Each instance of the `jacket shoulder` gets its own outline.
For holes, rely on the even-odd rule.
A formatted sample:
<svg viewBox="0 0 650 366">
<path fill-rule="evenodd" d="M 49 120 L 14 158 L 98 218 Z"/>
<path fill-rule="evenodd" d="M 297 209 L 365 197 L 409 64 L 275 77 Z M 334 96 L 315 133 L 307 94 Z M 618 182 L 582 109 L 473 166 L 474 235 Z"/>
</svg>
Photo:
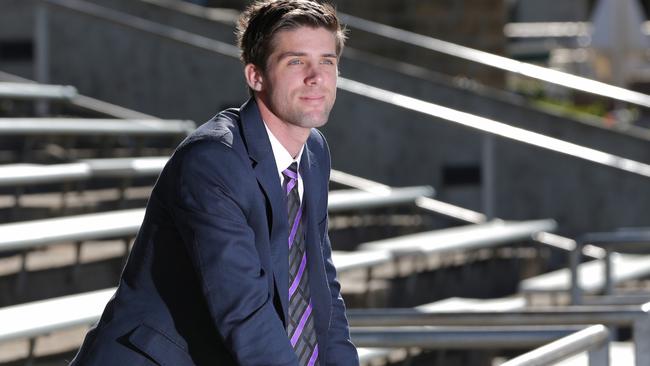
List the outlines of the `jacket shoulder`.
<svg viewBox="0 0 650 366">
<path fill-rule="evenodd" d="M 201 141 L 209 140 L 222 143 L 228 147 L 232 148 L 240 135 L 240 131 L 241 119 L 239 109 L 233 108 L 222 111 L 211 119 L 200 126 L 182 141 L 176 150 L 181 150 L 194 143 Z"/>
<path fill-rule="evenodd" d="M 309 148 L 317 157 L 320 161 L 325 163 L 324 167 L 325 167 L 327 171 L 327 175 L 329 176 L 329 169 L 331 168 L 330 153 L 329 147 L 327 142 L 322 132 L 312 127 L 309 137 L 307 141 Z"/>
</svg>

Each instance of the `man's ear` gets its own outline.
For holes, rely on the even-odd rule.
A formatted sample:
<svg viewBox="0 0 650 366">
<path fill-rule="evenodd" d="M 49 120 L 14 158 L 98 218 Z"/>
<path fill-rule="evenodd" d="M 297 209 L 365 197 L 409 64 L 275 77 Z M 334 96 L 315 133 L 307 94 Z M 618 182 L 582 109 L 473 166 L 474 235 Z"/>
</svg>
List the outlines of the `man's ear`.
<svg viewBox="0 0 650 366">
<path fill-rule="evenodd" d="M 247 84 L 254 91 L 258 92 L 262 90 L 263 82 L 263 76 L 261 71 L 258 67 L 251 63 L 245 65 L 244 72 Z"/>
</svg>

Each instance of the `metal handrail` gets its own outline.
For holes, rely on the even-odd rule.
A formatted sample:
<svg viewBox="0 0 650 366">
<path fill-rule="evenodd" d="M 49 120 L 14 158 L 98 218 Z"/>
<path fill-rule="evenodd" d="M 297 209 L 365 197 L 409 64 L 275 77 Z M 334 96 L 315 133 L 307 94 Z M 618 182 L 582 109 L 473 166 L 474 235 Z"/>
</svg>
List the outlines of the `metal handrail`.
<svg viewBox="0 0 650 366">
<path fill-rule="evenodd" d="M 636 366 L 650 366 L 650 317 L 650 302 L 642 305 L 622 306 L 578 306 L 529 309 L 505 312 L 501 311 L 428 311 L 424 309 L 348 309 L 348 320 L 352 326 L 378 326 L 382 327 L 435 325 L 440 326 L 484 326 L 569 324 L 578 325 L 603 324 L 609 326 L 632 326 L 636 362 Z"/>
<path fill-rule="evenodd" d="M 608 340 L 610 335 L 608 329 L 602 325 L 594 325 L 529 352 L 501 364 L 501 366 L 539 366 L 552 365 L 568 358 L 589 350 L 589 366 L 604 366 L 609 365 L 609 361 Z"/>
<path fill-rule="evenodd" d="M 40 301 L 0 308 L 0 321 L 3 325 L 0 329 L 0 342 L 6 342 L 24 338 L 35 337 L 53 332 L 71 328 L 76 326 L 91 325 L 98 320 L 104 307 L 114 293 L 115 288 L 101 290 Z"/>
<path fill-rule="evenodd" d="M 650 246 L 650 228 L 626 228 L 621 230 L 611 232 L 589 233 L 584 235 L 577 240 L 577 245 L 571 253 L 570 258 L 571 288 L 571 299 L 573 304 L 580 304 L 582 301 L 582 291 L 580 287 L 579 272 L 578 268 L 581 261 L 582 248 L 586 245 L 590 245 L 600 247 L 605 249 L 604 263 L 604 280 L 605 278 L 604 292 L 608 295 L 613 293 L 614 282 L 612 278 L 613 274 L 613 263 L 612 252 L 624 250 L 627 252 L 635 252 L 636 249 L 642 249 L 637 253 L 646 253 Z"/>
<path fill-rule="evenodd" d="M 136 119 L 98 119 L 76 118 L 0 118 L 0 135 L 42 135 L 46 134 L 99 135 L 111 134 L 116 135 L 149 135 L 176 134 L 187 135 L 196 128 L 194 121 L 182 120 Z"/>
<path fill-rule="evenodd" d="M 505 37 L 512 38 L 562 38 L 564 37 L 571 38 L 587 36 L 592 32 L 592 26 L 590 22 L 512 22 L 506 24 L 503 29 Z"/>
<path fill-rule="evenodd" d="M 387 192 L 383 193 L 374 193 L 356 190 L 357 189 L 347 190 L 337 190 L 330 193 L 329 204 L 337 206 L 336 211 L 341 211 L 363 209 L 369 209 L 391 205 L 397 206 L 401 204 L 414 204 L 415 200 L 421 197 L 429 197 L 435 195 L 435 190 L 429 186 L 415 186 L 409 187 L 394 188 Z M 332 196 L 335 191 L 337 194 Z"/>
<path fill-rule="evenodd" d="M 635 322 L 641 321 L 650 322 L 650 303 L 642 305 L 602 306 L 581 306 L 533 308 L 505 312 L 501 311 L 435 311 L 415 308 L 347 309 L 348 318 L 351 325 L 360 327 L 369 326 L 406 326 L 437 325 L 460 326 L 465 325 L 488 326 L 517 325 L 590 324 L 601 323 L 606 325 L 625 326 L 633 326 Z"/>
<path fill-rule="evenodd" d="M 137 157 L 135 158 L 112 158 L 84 159 L 75 163 L 52 164 L 14 164 L 0 165 L 0 187 L 5 187 L 19 185 L 31 185 L 47 183 L 62 183 L 68 181 L 89 179 L 93 177 L 119 177 L 152 176 L 158 175 L 167 162 L 168 157 Z"/>
<path fill-rule="evenodd" d="M 477 224 L 486 222 L 487 218 L 484 214 L 427 197 L 419 197 L 416 201 L 416 206 L 426 210 L 435 212 L 453 218 L 462 222 Z M 372 193 L 383 194 L 390 192 L 391 188 L 390 186 L 340 171 L 331 170 L 330 180 L 339 184 Z"/>
<path fill-rule="evenodd" d="M 358 347 L 379 347 L 386 348 L 417 347 L 431 349 L 492 349 L 496 347 L 519 348 L 526 348 L 535 347 L 568 335 L 583 329 L 583 327 L 559 325 L 561 326 L 537 326 L 533 327 L 519 326 L 486 327 L 472 326 L 464 327 L 424 326 L 402 327 L 369 327 L 365 328 L 350 327 L 350 335 L 352 340 Z"/>
<path fill-rule="evenodd" d="M 112 118 L 131 119 L 159 119 L 156 117 L 132 110 L 103 101 L 98 100 L 81 94 L 77 94 L 72 98 L 67 100 L 68 103 L 76 107 L 105 115 Z M 39 84 L 33 80 L 28 79 L 12 74 L 0 71 L 0 81 L 7 82 L 34 85 L 42 85 L 44 84 Z"/>
<path fill-rule="evenodd" d="M 346 14 L 339 14 L 340 19 L 349 26 L 380 36 L 426 49 L 505 71 L 573 89 L 581 92 L 593 94 L 628 103 L 650 108 L 650 96 L 624 88 L 567 73 L 515 60 L 509 58 L 459 45 L 364 19 Z"/>
<path fill-rule="evenodd" d="M 517 22 L 507 23 L 504 27 L 504 34 L 510 38 L 556 38 L 567 37 L 572 38 L 589 36 L 593 30 L 593 26 L 592 22 L 575 21 L 577 22 Z M 641 28 L 644 35 L 650 35 L 650 21 L 644 21 Z"/>
<path fill-rule="evenodd" d="M 359 244 L 358 249 L 365 250 L 379 250 L 391 252 L 395 257 L 440 254 L 449 252 L 483 248 L 503 244 L 526 240 L 536 233 L 542 231 L 554 231 L 558 224 L 553 220 L 547 219 L 545 220 L 538 220 L 511 222 L 505 222 L 498 220 L 494 220 L 487 223 L 454 227 L 406 235 Z"/>
<path fill-rule="evenodd" d="M 43 99 L 54 100 L 69 100 L 74 99 L 77 95 L 77 89 L 71 86 L 49 85 L 29 83 L 7 82 L 0 82 L 0 98 L 12 99 L 45 100 Z"/>
</svg>

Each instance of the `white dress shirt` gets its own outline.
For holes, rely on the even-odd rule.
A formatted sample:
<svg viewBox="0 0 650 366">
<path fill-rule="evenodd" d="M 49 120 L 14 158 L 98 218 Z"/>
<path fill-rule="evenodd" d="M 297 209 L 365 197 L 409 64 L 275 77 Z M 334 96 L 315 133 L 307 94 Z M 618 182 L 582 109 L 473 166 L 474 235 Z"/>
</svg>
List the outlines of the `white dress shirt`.
<svg viewBox="0 0 650 366">
<path fill-rule="evenodd" d="M 295 160 L 288 151 L 273 134 L 265 123 L 264 123 L 271 145 L 277 168 L 281 186 L 284 181 L 285 177 L 283 173 L 294 161 L 297 163 L 298 169 L 298 191 L 301 202 L 302 200 L 304 189 L 302 176 L 300 170 L 300 161 L 302 153 L 304 149 L 304 144 L 302 147 Z"/>
</svg>

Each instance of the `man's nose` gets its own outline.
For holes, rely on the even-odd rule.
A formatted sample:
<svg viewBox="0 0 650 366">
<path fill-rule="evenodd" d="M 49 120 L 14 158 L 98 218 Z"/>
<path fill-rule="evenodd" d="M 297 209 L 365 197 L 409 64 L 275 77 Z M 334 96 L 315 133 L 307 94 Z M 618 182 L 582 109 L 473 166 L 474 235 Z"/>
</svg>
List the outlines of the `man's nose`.
<svg viewBox="0 0 650 366">
<path fill-rule="evenodd" d="M 310 63 L 310 64 L 307 71 L 307 75 L 305 79 L 305 84 L 310 85 L 317 85 L 321 83 L 323 79 L 322 69 L 321 71 L 318 66 L 318 64 Z"/>
</svg>

